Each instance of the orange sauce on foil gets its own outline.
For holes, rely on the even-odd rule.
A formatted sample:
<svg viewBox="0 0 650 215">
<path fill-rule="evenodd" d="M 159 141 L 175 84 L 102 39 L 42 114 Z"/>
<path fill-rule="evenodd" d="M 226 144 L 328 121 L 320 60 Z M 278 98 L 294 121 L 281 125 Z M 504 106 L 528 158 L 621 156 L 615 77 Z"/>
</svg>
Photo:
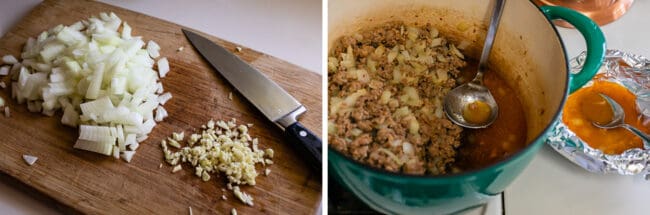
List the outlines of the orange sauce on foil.
<svg viewBox="0 0 650 215">
<path fill-rule="evenodd" d="M 643 148 L 643 144 L 642 140 L 632 133 L 624 128 L 604 129 L 599 128 L 593 125 L 592 122 L 600 122 L 600 124 L 605 124 L 613 119 L 613 114 L 612 110 L 608 103 L 598 94 L 601 93 L 610 97 L 623 107 L 625 114 L 625 122 L 647 133 L 650 131 L 650 123 L 644 123 L 644 119 L 643 115 L 639 113 L 636 107 L 636 96 L 625 87 L 616 83 L 600 80 L 596 80 L 591 86 L 580 89 L 569 96 L 563 111 L 562 120 L 568 127 L 572 131 L 592 148 L 598 149 L 607 154 L 620 154 L 629 149 L 636 148 Z"/>
</svg>

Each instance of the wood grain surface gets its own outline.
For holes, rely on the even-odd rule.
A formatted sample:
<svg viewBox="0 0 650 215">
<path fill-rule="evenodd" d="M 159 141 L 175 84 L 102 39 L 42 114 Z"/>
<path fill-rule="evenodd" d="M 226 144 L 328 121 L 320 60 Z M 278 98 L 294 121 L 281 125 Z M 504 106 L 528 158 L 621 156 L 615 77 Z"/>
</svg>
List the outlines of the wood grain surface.
<svg viewBox="0 0 650 215">
<path fill-rule="evenodd" d="M 195 214 L 227 214 L 234 207 L 242 214 L 314 214 L 321 202 L 321 179 L 316 177 L 283 138 L 282 130 L 268 120 L 206 63 L 191 46 L 181 32 L 182 26 L 134 12 L 97 2 L 73 0 L 69 1 L 52 1 L 42 2 L 0 40 L 0 55 L 11 54 L 18 56 L 28 37 L 35 37 L 41 32 L 59 24 L 69 25 L 77 21 L 86 19 L 101 12 L 114 12 L 133 28 L 133 35 L 143 36 L 144 41 L 153 40 L 162 46 L 161 55 L 169 59 L 171 71 L 163 81 L 165 91 L 173 93 L 173 98 L 165 106 L 170 116 L 156 126 L 149 138 L 141 145 L 131 163 L 71 148 L 77 136 L 77 129 L 63 126 L 60 122 L 61 113 L 51 117 L 29 112 L 24 104 L 20 105 L 11 100 L 9 88 L 0 90 L 0 94 L 7 102 L 12 111 L 10 119 L 0 115 L 0 172 L 33 190 L 54 200 L 67 211 L 97 214 L 187 214 L 189 205 Z M 185 164 L 182 171 L 171 174 L 171 167 L 165 164 L 159 170 L 159 164 L 163 163 L 163 154 L 158 142 L 173 132 L 182 131 L 191 132 L 211 119 L 228 120 L 235 117 L 239 123 L 253 123 L 250 134 L 260 139 L 261 148 L 273 148 L 276 153 L 270 176 L 259 175 L 256 186 L 242 186 L 243 191 L 252 194 L 256 205 L 249 207 L 240 202 L 226 188 L 225 177 L 220 176 L 203 183 Z M 319 135 L 322 129 L 321 116 L 321 76 L 265 54 L 243 47 L 243 51 L 237 54 L 270 77 L 307 107 L 308 112 L 301 117 L 300 122 Z M 28 166 L 22 159 L 23 153 L 40 157 L 35 166 Z M 213 37 L 209 38 L 231 50 L 235 50 L 235 44 Z M 9 77 L 1 77 L 5 83 L 9 84 Z M 186 47 L 183 51 L 177 52 L 178 47 Z M 233 91 L 233 101 L 227 98 Z M 226 195 L 229 200 L 222 200 L 222 194 Z M 260 165 L 257 171 L 264 171 Z"/>
</svg>

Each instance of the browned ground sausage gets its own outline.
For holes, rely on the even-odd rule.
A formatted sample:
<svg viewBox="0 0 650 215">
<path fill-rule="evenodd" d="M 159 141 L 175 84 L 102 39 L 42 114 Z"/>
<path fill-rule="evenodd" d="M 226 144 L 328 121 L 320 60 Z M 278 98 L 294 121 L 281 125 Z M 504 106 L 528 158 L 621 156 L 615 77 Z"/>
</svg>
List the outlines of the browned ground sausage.
<svg viewBox="0 0 650 215">
<path fill-rule="evenodd" d="M 452 52 L 452 46 L 446 38 L 441 38 L 441 45 L 434 46 L 431 33 L 434 29 L 430 26 L 420 28 L 397 22 L 391 22 L 377 28 L 364 30 L 358 34 L 339 38 L 329 56 L 338 59 L 338 67 L 328 78 L 328 91 L 330 97 L 337 97 L 339 101 L 354 100 L 351 95 L 355 94 L 360 95 L 352 105 L 346 103 L 341 105 L 338 113 L 330 113 L 328 120 L 334 123 L 336 129 L 328 134 L 329 143 L 333 148 L 358 161 L 390 171 L 412 174 L 444 174 L 451 171 L 450 166 L 454 161 L 456 150 L 460 144 L 461 128 L 452 123 L 439 113 L 442 99 L 456 84 L 455 78 L 459 75 L 459 68 L 465 66 L 465 61 Z M 352 48 L 356 67 L 347 69 L 342 63 L 342 54 L 347 52 L 348 47 Z M 358 70 L 362 70 L 361 76 L 365 71 L 371 80 L 359 81 Z M 415 98 L 406 93 L 405 87 L 414 88 L 417 95 Z M 399 55 L 389 61 L 389 55 L 396 46 Z M 410 40 L 409 34 L 415 31 L 420 31 L 415 40 Z M 369 68 L 368 58 L 374 62 L 374 70 Z M 390 96 L 388 101 L 380 102 L 389 92 Z M 382 52 L 375 52 L 381 45 L 386 49 Z M 418 47 L 417 43 L 426 45 Z"/>
</svg>

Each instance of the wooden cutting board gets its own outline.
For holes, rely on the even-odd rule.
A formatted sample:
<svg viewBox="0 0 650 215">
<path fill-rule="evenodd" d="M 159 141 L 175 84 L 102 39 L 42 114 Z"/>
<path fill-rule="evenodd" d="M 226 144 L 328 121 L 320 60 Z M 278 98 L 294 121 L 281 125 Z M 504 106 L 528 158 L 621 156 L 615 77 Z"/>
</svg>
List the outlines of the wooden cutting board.
<svg viewBox="0 0 650 215">
<path fill-rule="evenodd" d="M 161 55 L 169 59 L 171 70 L 163 82 L 165 91 L 173 93 L 173 98 L 165 106 L 170 116 L 156 126 L 148 139 L 141 145 L 131 163 L 72 148 L 77 136 L 77 129 L 63 126 L 60 122 L 61 112 L 53 117 L 28 112 L 25 104 L 20 105 L 11 100 L 9 88 L 0 90 L 0 96 L 6 100 L 11 110 L 11 118 L 0 116 L 0 172 L 5 180 L 27 188 L 37 196 L 47 196 L 68 212 L 119 214 L 187 214 L 189 205 L 195 214 L 227 214 L 235 207 L 241 214 L 313 214 L 321 203 L 321 178 L 313 174 L 285 140 L 280 129 L 264 117 L 261 113 L 209 66 L 193 48 L 181 32 L 182 26 L 131 11 L 101 3 L 77 0 L 69 1 L 52 1 L 42 2 L 0 40 L 0 55 L 11 54 L 18 57 L 28 37 L 35 37 L 41 32 L 59 24 L 69 25 L 102 12 L 114 12 L 133 28 L 133 35 L 143 36 L 144 41 L 155 40 L 161 47 Z M 256 186 L 242 186 L 243 191 L 253 196 L 255 205 L 251 207 L 239 202 L 226 188 L 225 177 L 219 176 L 207 182 L 201 181 L 187 165 L 178 173 L 171 173 L 171 167 L 165 164 L 159 169 L 159 164 L 163 163 L 163 155 L 159 144 L 162 139 L 178 131 L 191 132 L 211 119 L 228 120 L 235 117 L 239 123 L 253 123 L 250 134 L 260 139 L 261 148 L 273 148 L 276 153 L 270 176 L 258 175 Z M 238 55 L 262 71 L 305 105 L 309 111 L 299 120 L 317 134 L 321 134 L 322 126 L 321 76 L 271 56 L 244 47 Z M 30 154 L 39 158 L 35 166 L 28 166 L 22 159 L 22 154 Z M 211 36 L 214 41 L 234 51 L 235 44 Z M 9 77 L 1 77 L 5 83 L 9 84 Z M 178 47 L 186 47 L 183 51 L 177 52 Z M 227 98 L 233 91 L 233 100 Z M 228 199 L 222 201 L 223 193 Z M 263 167 L 258 166 L 258 171 L 263 171 Z"/>
</svg>

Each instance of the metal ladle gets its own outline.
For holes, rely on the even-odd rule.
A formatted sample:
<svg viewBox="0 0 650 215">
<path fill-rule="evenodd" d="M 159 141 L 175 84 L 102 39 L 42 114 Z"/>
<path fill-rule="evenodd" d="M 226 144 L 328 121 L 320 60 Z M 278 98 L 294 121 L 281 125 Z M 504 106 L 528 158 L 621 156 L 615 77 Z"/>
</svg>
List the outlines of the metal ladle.
<svg viewBox="0 0 650 215">
<path fill-rule="evenodd" d="M 444 100 L 444 109 L 447 116 L 454 123 L 467 128 L 484 128 L 490 125 L 496 120 L 498 112 L 498 106 L 494 98 L 488 89 L 483 84 L 483 77 L 484 73 L 487 69 L 488 58 L 494 41 L 502 12 L 506 0 L 496 0 L 490 20 L 489 26 L 480 59 L 477 73 L 473 80 L 454 89 L 447 94 Z M 469 122 L 464 116 L 463 111 L 467 106 L 477 102 L 481 102 L 485 104 L 489 107 L 489 115 L 486 119 L 479 122 Z"/>
<path fill-rule="evenodd" d="M 642 131 L 624 122 L 625 117 L 625 113 L 622 107 L 615 101 L 610 97 L 606 95 L 598 93 L 610 104 L 613 112 L 613 118 L 609 123 L 605 124 L 600 124 L 595 121 L 591 123 L 598 128 L 609 129 L 615 128 L 622 127 L 630 131 L 640 137 L 644 142 L 644 146 L 646 149 L 650 149 L 650 135 L 646 134 Z"/>
</svg>

